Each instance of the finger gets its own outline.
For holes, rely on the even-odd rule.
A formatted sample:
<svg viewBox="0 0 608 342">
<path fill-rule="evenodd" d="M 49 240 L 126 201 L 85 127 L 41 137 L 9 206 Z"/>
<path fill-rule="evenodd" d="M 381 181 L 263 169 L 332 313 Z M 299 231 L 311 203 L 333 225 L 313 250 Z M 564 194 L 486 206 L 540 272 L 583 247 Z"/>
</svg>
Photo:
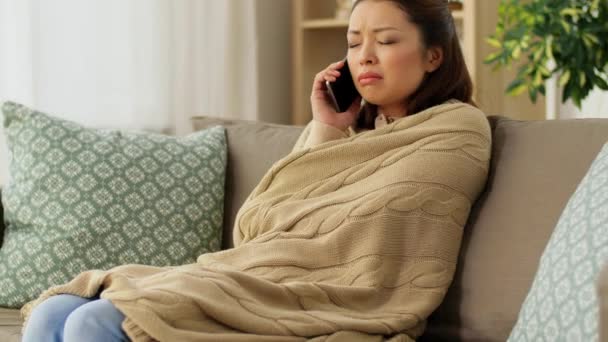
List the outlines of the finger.
<svg viewBox="0 0 608 342">
<path fill-rule="evenodd" d="M 334 79 L 340 76 L 340 72 L 336 70 L 327 70 L 325 74 L 326 77 L 333 77 Z"/>
<path fill-rule="evenodd" d="M 343 67 L 344 63 L 344 61 L 342 60 L 334 63 L 332 63 L 326 68 L 329 69 L 339 69 Z"/>
<path fill-rule="evenodd" d="M 339 70 L 335 68 L 331 67 L 333 66 L 331 65 L 329 66 L 321 72 L 321 74 L 330 75 L 337 77 L 338 76 L 341 74 Z"/>
<path fill-rule="evenodd" d="M 341 61 L 338 61 L 334 63 L 331 64 L 335 66 L 337 67 L 339 67 L 343 66 L 344 62 L 344 60 L 339 60 Z"/>
<path fill-rule="evenodd" d="M 315 77 L 314 81 L 317 82 L 322 82 L 326 74 L 326 72 L 324 71 L 320 72 L 319 72 Z"/>
<path fill-rule="evenodd" d="M 340 72 L 336 69 L 332 69 L 332 67 L 339 67 L 344 61 L 340 61 L 335 63 L 330 64 L 330 66 L 324 70 L 316 74 L 313 83 L 313 91 L 325 90 L 325 81 L 335 82 L 338 76 L 340 76 Z"/>
<path fill-rule="evenodd" d="M 325 88 L 325 75 L 322 71 L 315 76 L 315 77 L 313 81 L 313 91 L 320 90 L 324 90 Z"/>
</svg>

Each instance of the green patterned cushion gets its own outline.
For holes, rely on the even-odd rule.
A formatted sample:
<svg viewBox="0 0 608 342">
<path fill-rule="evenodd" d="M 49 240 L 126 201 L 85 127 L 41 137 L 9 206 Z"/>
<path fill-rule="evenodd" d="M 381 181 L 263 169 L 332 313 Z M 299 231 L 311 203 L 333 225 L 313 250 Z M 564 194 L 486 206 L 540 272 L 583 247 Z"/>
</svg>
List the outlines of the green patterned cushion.
<svg viewBox="0 0 608 342">
<path fill-rule="evenodd" d="M 595 159 L 587 173 L 568 202 L 542 255 L 539 267 L 531 288 L 524 302 L 517 321 L 509 337 L 509 341 L 598 341 L 598 302 L 596 297 L 595 282 L 601 268 L 608 260 L 608 144 L 606 144 Z"/>
<path fill-rule="evenodd" d="M 133 263 L 161 266 L 191 263 L 202 253 L 219 250 L 223 215 L 224 186 L 227 149 L 224 128 L 219 126 L 181 137 L 139 132 L 91 129 L 35 111 L 9 101 L 2 106 L 9 156 L 10 181 L 1 189 L 6 226 L 3 246 L 0 250 L 0 307 L 19 307 L 33 299 L 50 286 L 67 282 L 78 273 L 90 269 L 107 269 L 117 265 Z"/>
</svg>

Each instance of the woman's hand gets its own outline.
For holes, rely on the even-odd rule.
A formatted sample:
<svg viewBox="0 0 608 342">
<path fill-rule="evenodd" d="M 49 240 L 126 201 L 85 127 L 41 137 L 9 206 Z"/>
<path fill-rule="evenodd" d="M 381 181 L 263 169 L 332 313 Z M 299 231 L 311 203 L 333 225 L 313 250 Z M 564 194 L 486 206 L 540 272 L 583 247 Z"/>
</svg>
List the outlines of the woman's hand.
<svg viewBox="0 0 608 342">
<path fill-rule="evenodd" d="M 346 112 L 340 113 L 336 112 L 329 94 L 328 94 L 325 82 L 328 81 L 333 82 L 340 74 L 339 69 L 343 67 L 345 61 L 340 61 L 331 64 L 325 69 L 317 74 L 314 79 L 311 97 L 311 103 L 313 119 L 335 127 L 341 130 L 345 130 L 350 126 L 354 125 L 358 117 L 360 106 L 361 98 L 359 97 L 353 102 Z"/>
</svg>

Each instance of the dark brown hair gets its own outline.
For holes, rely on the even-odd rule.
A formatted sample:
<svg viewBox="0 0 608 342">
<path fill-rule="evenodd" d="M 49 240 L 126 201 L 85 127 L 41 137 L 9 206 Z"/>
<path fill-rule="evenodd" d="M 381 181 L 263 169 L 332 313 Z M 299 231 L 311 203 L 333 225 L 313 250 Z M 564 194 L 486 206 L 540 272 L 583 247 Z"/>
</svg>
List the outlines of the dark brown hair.
<svg viewBox="0 0 608 342">
<path fill-rule="evenodd" d="M 395 3 L 404 13 L 410 22 L 417 26 L 421 34 L 422 46 L 425 50 L 430 47 L 440 47 L 443 52 L 443 61 L 439 68 L 432 72 L 427 74 L 415 92 L 407 98 L 407 115 L 412 115 L 426 109 L 444 102 L 450 99 L 455 99 L 468 104 L 475 105 L 472 99 L 473 86 L 460 45 L 452 15 L 449 9 L 447 0 L 382 0 Z M 362 109 L 357 124 L 359 128 L 374 129 L 374 122 L 377 115 L 377 105 L 367 104 Z M 352 7 L 353 11 L 357 5 L 366 0 L 356 0 Z"/>
</svg>

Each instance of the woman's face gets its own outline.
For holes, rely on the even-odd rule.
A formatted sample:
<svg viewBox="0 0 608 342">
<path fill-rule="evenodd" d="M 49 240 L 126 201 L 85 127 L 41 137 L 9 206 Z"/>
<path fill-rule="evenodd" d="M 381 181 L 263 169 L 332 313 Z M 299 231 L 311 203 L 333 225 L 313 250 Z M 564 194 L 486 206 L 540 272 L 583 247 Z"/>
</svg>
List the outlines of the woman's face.
<svg viewBox="0 0 608 342">
<path fill-rule="evenodd" d="M 407 98 L 414 93 L 423 80 L 425 73 L 434 71 L 439 65 L 441 58 L 441 51 L 436 48 L 426 50 L 423 46 L 421 33 L 418 28 L 407 19 L 407 14 L 394 3 L 390 1 L 372 1 L 368 0 L 360 3 L 355 8 L 350 18 L 349 29 L 347 34 L 348 48 L 347 60 L 357 89 L 365 100 L 382 108 L 394 110 L 400 109 L 404 112 Z"/>
</svg>

